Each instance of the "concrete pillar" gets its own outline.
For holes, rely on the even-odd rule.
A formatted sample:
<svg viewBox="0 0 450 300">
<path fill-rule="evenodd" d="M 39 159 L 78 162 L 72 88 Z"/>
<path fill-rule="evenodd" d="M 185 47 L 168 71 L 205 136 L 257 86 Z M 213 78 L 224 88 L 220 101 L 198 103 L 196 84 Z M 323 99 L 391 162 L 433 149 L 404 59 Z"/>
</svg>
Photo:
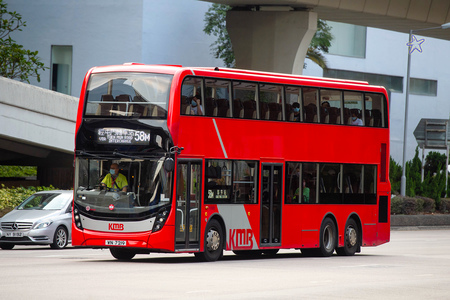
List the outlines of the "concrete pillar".
<svg viewBox="0 0 450 300">
<path fill-rule="evenodd" d="M 302 11 L 228 11 L 226 20 L 227 22 L 227 30 L 231 39 L 236 60 L 236 68 L 285 73 L 302 74 L 304 61 L 308 47 L 317 29 L 317 13 Z"/>
</svg>

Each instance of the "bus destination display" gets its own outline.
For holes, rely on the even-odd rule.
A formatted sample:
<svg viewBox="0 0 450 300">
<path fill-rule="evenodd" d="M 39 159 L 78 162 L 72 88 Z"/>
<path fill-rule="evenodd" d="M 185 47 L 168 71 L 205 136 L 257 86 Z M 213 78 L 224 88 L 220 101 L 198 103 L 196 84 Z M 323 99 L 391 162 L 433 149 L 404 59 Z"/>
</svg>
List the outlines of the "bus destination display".
<svg viewBox="0 0 450 300">
<path fill-rule="evenodd" d="M 128 145 L 149 145 L 151 136 L 150 135 L 150 130 L 136 130 L 120 128 L 98 128 L 96 134 L 97 132 L 97 142 L 100 144 Z"/>
</svg>

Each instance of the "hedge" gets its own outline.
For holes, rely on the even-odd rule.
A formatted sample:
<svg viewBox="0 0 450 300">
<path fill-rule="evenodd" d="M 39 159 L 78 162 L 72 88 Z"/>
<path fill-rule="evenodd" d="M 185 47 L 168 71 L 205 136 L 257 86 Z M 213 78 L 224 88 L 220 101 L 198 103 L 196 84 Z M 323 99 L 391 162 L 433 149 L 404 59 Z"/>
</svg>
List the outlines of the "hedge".
<svg viewBox="0 0 450 300">
<path fill-rule="evenodd" d="M 17 206 L 24 200 L 28 197 L 35 193 L 39 191 L 51 190 L 55 190 L 56 188 L 52 186 L 46 187 L 42 186 L 34 187 L 29 187 L 25 188 L 21 187 L 6 188 L 2 183 L 0 190 L 0 211 L 9 208 L 13 208 Z"/>
</svg>

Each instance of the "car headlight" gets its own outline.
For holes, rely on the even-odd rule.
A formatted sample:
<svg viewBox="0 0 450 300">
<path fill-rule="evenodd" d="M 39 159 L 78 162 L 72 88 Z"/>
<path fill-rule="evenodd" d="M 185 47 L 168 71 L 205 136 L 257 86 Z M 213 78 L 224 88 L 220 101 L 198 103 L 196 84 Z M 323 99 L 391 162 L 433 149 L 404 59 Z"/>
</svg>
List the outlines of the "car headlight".
<svg viewBox="0 0 450 300">
<path fill-rule="evenodd" d="M 36 224 L 33 228 L 34 229 L 41 229 L 46 228 L 52 224 L 52 221 L 42 221 L 44 222 L 40 222 Z"/>
</svg>

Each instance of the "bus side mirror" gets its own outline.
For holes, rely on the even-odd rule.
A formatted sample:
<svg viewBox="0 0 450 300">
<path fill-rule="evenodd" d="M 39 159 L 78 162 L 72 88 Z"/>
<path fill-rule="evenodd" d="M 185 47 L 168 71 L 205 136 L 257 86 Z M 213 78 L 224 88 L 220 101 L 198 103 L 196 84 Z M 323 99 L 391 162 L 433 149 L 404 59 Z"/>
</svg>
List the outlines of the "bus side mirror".
<svg viewBox="0 0 450 300">
<path fill-rule="evenodd" d="M 167 158 L 164 162 L 164 167 L 165 171 L 170 172 L 172 172 L 174 169 L 175 164 L 173 159 L 171 158 Z"/>
</svg>

